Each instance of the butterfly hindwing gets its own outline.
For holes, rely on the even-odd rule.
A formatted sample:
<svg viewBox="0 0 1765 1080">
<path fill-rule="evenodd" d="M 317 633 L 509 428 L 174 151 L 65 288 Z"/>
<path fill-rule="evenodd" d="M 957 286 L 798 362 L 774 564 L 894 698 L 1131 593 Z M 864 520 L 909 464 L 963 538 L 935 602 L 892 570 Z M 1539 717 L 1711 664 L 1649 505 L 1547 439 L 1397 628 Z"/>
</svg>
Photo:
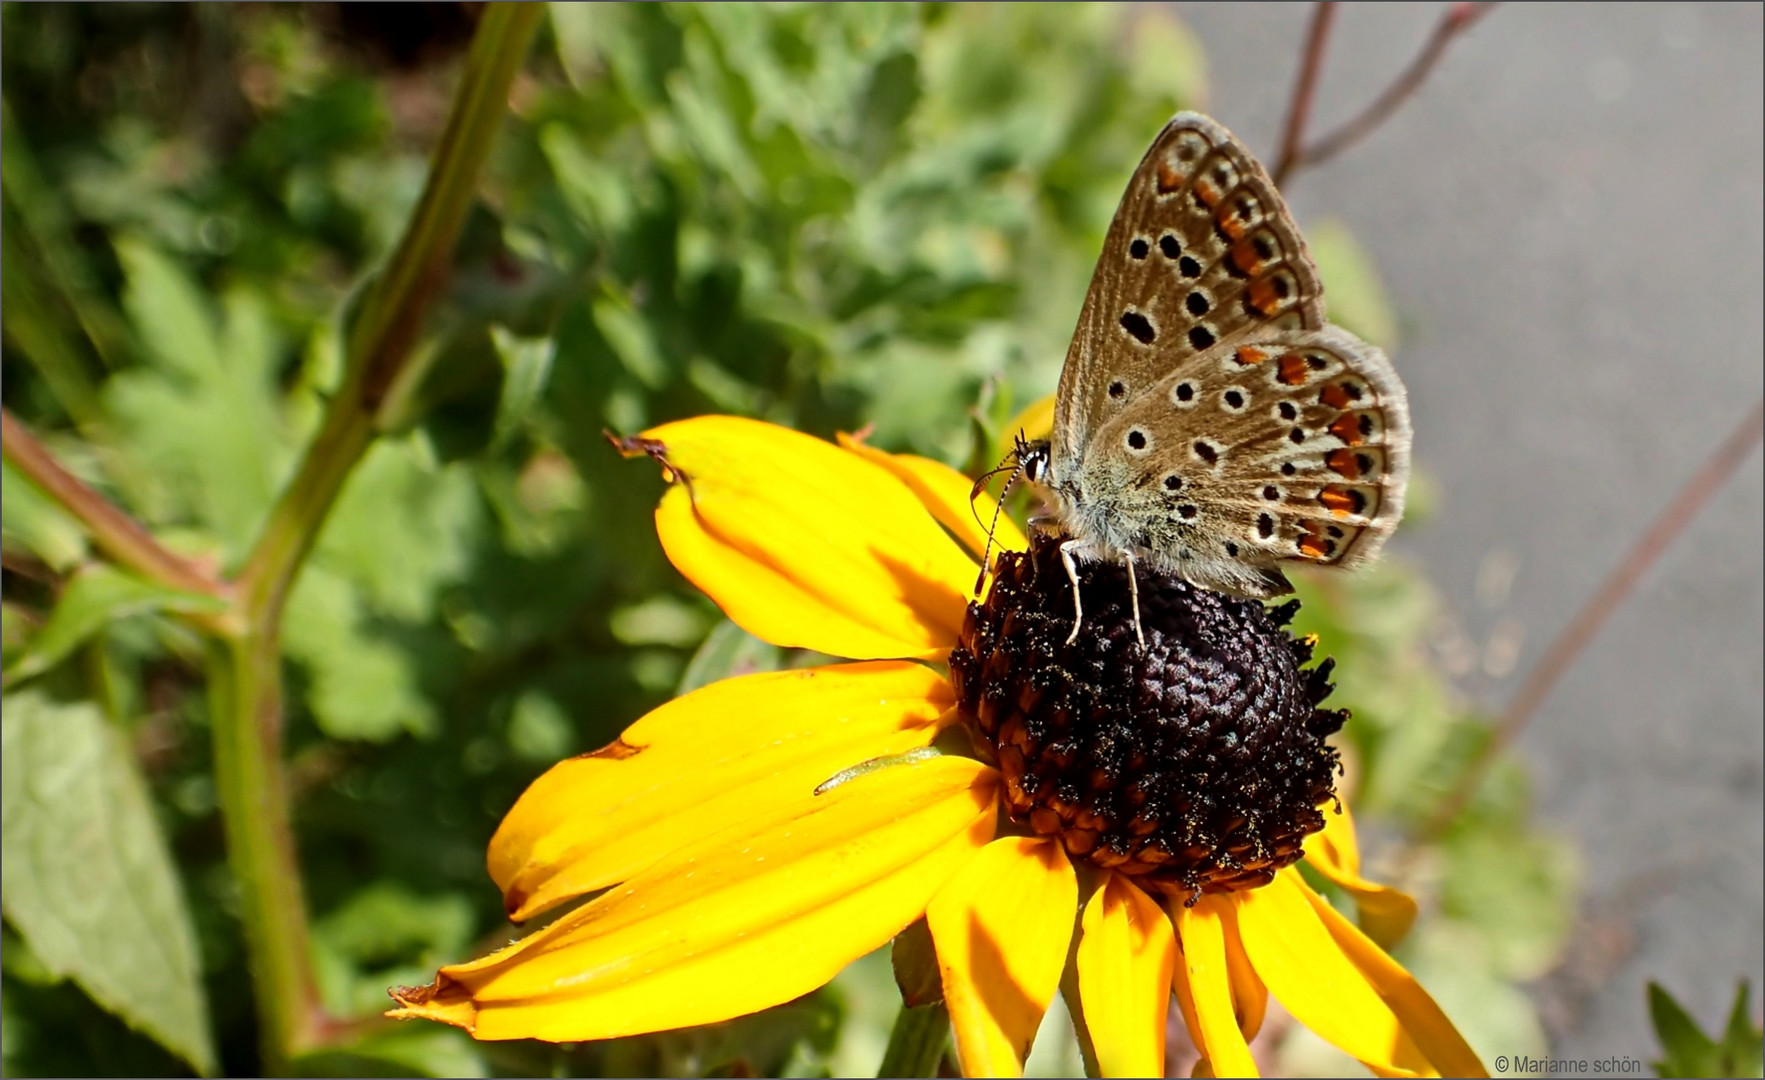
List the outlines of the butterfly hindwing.
<svg viewBox="0 0 1765 1080">
<path fill-rule="evenodd" d="M 1384 353 L 1337 327 L 1318 330 L 1263 332 L 1197 355 L 1131 402 L 1097 431 L 1080 470 L 1080 483 L 1111 504 L 1111 525 L 1122 547 L 1145 551 L 1176 568 L 1238 562 L 1257 568 L 1295 561 L 1335 566 L 1354 566 L 1376 550 L 1401 517 L 1409 466 L 1410 429 L 1404 391 Z"/>
</svg>

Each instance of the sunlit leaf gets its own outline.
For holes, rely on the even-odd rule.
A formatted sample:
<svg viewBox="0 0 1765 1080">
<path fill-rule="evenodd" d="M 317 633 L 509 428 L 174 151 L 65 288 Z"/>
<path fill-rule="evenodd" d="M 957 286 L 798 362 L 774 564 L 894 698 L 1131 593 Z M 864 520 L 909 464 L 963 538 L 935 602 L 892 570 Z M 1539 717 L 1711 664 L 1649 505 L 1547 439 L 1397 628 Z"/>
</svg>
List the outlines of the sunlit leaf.
<svg viewBox="0 0 1765 1080">
<path fill-rule="evenodd" d="M 84 530 L 78 523 L 17 470 L 10 461 L 0 461 L 0 527 L 6 535 L 40 558 L 53 569 L 65 571 L 83 562 L 87 550 Z"/>
<path fill-rule="evenodd" d="M 151 582 L 101 563 L 86 567 L 69 580 L 47 622 L 5 670 L 4 681 L 8 686 L 47 670 L 107 624 L 124 616 L 146 611 L 217 612 L 224 609 L 225 602 L 213 596 L 188 592 Z"/>
<path fill-rule="evenodd" d="M 215 1060 L 194 937 L 181 886 L 147 790 L 124 741 L 90 704 L 63 705 L 30 691 L 7 696 L 0 724 L 4 778 L 0 887 L 5 914 L 47 969 L 73 978 L 93 999 L 179 1054 L 204 1073 L 213 1072 Z"/>
</svg>

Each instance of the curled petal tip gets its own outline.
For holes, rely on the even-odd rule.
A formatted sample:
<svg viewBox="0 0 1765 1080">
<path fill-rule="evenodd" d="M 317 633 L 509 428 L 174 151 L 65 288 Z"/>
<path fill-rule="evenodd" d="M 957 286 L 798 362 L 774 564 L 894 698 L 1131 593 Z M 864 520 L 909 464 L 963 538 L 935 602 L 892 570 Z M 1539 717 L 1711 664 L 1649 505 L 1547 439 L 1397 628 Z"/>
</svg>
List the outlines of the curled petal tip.
<svg viewBox="0 0 1765 1080">
<path fill-rule="evenodd" d="M 392 1019 L 429 1019 L 447 1023 L 473 1034 L 476 1028 L 477 1008 L 470 995 L 457 981 L 441 973 L 432 984 L 424 986 L 402 986 L 390 988 L 388 992 L 398 1006 L 383 1014 Z"/>
<path fill-rule="evenodd" d="M 636 435 L 618 435 L 610 429 L 603 429 L 602 435 L 621 454 L 626 457 L 646 456 L 657 462 L 662 469 L 664 480 L 669 483 L 683 482 L 691 493 L 691 479 L 667 458 L 668 448 L 662 440 Z"/>
</svg>

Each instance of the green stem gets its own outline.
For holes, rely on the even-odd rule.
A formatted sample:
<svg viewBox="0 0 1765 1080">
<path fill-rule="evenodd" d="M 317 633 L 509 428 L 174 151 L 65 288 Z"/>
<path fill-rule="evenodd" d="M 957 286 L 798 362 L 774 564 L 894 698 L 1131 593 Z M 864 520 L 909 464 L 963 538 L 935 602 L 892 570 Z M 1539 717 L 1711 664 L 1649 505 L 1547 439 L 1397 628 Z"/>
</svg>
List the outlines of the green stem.
<svg viewBox="0 0 1765 1080">
<path fill-rule="evenodd" d="M 236 883 L 259 1013 L 262 1075 L 288 1075 L 292 1058 L 320 1041 L 324 1020 L 310 958 L 310 943 L 302 887 L 288 815 L 288 782 L 281 756 L 280 663 L 275 641 L 250 633 L 214 642 L 209 670 L 215 777 L 233 876 Z"/>
<path fill-rule="evenodd" d="M 383 408 L 410 374 L 411 356 L 429 306 L 439 291 L 515 78 L 544 7 L 536 3 L 492 4 L 484 10 L 425 191 L 399 245 L 368 293 L 348 339 L 345 379 L 293 481 L 280 497 L 235 584 L 223 583 L 160 546 L 146 530 L 60 466 L 12 415 L 0 410 L 5 458 L 88 527 L 97 545 L 113 560 L 157 581 L 230 599 L 230 611 L 198 624 L 214 637 L 209 660 L 211 717 L 217 788 L 228 844 L 228 857 L 239 894 L 260 1022 L 262 1067 L 266 1075 L 288 1074 L 299 1055 L 345 1037 L 352 1029 L 324 1015 L 311 960 L 309 930 L 290 817 L 288 777 L 282 755 L 283 720 L 279 640 L 283 603 L 335 500 L 379 430 Z"/>
<path fill-rule="evenodd" d="M 425 190 L 399 245 L 365 297 L 347 340 L 345 378 L 327 413 L 326 420 L 295 477 L 273 510 L 240 576 L 246 605 L 266 622 L 273 622 L 333 502 L 378 430 L 382 409 L 408 366 L 427 310 L 443 283 L 450 258 L 476 190 L 478 175 L 506 109 L 508 92 L 544 7 L 536 3 L 489 4 L 484 11 Z"/>
<path fill-rule="evenodd" d="M 896 1019 L 884 1057 L 877 1073 L 878 1078 L 935 1077 L 950 1036 L 950 1025 L 946 1005 L 940 1003 L 915 1007 L 903 1006 Z"/>
<path fill-rule="evenodd" d="M 534 3 L 488 5 L 483 13 L 425 191 L 397 249 L 367 294 L 347 342 L 345 379 L 298 471 L 274 508 L 238 579 L 238 601 L 245 629 L 217 643 L 210 667 L 217 784 L 251 960 L 266 1074 L 287 1073 L 300 1053 L 323 1046 L 341 1031 L 322 1011 L 311 962 L 309 932 L 290 818 L 288 777 L 282 755 L 282 707 L 278 642 L 283 604 L 337 497 L 379 430 L 380 409 L 407 368 L 428 307 L 439 291 L 510 91 L 543 8 Z"/>
</svg>

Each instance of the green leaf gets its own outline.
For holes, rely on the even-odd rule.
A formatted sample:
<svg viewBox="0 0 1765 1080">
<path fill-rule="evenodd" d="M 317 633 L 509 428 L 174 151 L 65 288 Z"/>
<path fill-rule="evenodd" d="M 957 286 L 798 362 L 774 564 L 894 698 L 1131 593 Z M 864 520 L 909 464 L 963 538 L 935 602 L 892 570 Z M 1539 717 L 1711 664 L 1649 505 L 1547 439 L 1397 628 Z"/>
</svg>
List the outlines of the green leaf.
<svg viewBox="0 0 1765 1080">
<path fill-rule="evenodd" d="M 724 678 L 762 671 L 777 670 L 782 662 L 778 648 L 751 635 L 731 621 L 726 619 L 712 629 L 683 672 L 676 691 L 677 697 Z"/>
<path fill-rule="evenodd" d="M 476 1043 L 462 1031 L 434 1025 L 401 1025 L 390 1029 L 380 1029 L 345 1048 L 303 1056 L 295 1063 L 298 1075 L 329 1077 L 398 1077 L 414 1075 L 433 1077 L 487 1077 L 491 1073 Z"/>
<path fill-rule="evenodd" d="M 434 707 L 418 691 L 412 656 L 368 632 L 357 591 L 344 577 L 317 562 L 304 570 L 290 597 L 284 624 L 284 646 L 288 655 L 302 665 L 311 679 L 306 701 L 321 729 L 330 737 L 386 742 L 407 731 L 424 736 L 436 730 Z"/>
<path fill-rule="evenodd" d="M 6 917 L 49 971 L 72 977 L 95 1001 L 191 1062 L 204 1075 L 215 1071 L 215 1061 L 192 923 L 168 847 L 159 829 L 147 788 L 123 739 L 90 703 L 62 705 L 32 691 L 7 696 L 0 722 L 0 765 L 3 769 L 3 808 L 0 812 L 0 897 Z"/>
<path fill-rule="evenodd" d="M 115 414 L 134 460 L 158 479 L 166 505 L 142 508 L 147 517 L 192 519 L 211 528 L 236 552 L 252 539 L 292 458 L 293 448 L 277 404 L 276 369 L 280 345 L 265 299 L 252 292 L 235 288 L 214 305 L 181 266 L 142 241 L 124 239 L 117 246 L 128 280 L 125 302 L 149 363 L 114 376 L 102 389 L 106 406 Z"/>
<path fill-rule="evenodd" d="M 1573 923 L 1575 897 L 1581 873 L 1576 853 L 1566 843 L 1512 826 L 1484 821 L 1451 837 L 1447 849 L 1448 865 L 1443 898 L 1443 910 L 1480 928 L 1486 936 L 1492 968 L 1517 982 L 1537 978 L 1556 965 Z"/>
<path fill-rule="evenodd" d="M 0 602 L 0 657 L 9 666 L 13 658 L 23 650 L 37 630 L 39 621 L 18 606 L 7 602 Z"/>
<path fill-rule="evenodd" d="M 433 611 L 436 590 L 464 573 L 479 514 L 470 474 L 464 466 L 439 464 L 420 437 L 381 438 L 369 451 L 350 478 L 320 536 L 314 559 L 341 573 L 361 589 L 375 613 L 406 621 L 427 620 Z"/>
<path fill-rule="evenodd" d="M 1136 91 L 1143 97 L 1168 97 L 1177 109 L 1204 109 L 1208 92 L 1208 73 L 1204 48 L 1198 36 L 1170 7 L 1149 5 L 1135 9 L 1131 17 L 1132 67 Z"/>
<path fill-rule="evenodd" d="M 494 446 L 503 446 L 529 419 L 543 396 L 556 350 L 553 338 L 522 338 L 501 326 L 493 326 L 490 332 L 492 341 L 505 369 L 495 420 Z"/>
<path fill-rule="evenodd" d="M 652 327 L 627 304 L 610 296 L 597 298 L 592 305 L 594 322 L 609 346 L 628 371 L 652 391 L 665 386 L 669 375 L 667 362 L 663 358 Z"/>
<path fill-rule="evenodd" d="M 7 687 L 49 669 L 105 625 L 124 616 L 147 611 L 216 612 L 225 608 L 225 602 L 215 597 L 183 591 L 142 579 L 105 564 L 92 564 L 71 578 L 47 621 L 0 679 Z"/>
<path fill-rule="evenodd" d="M 1652 1022 L 1664 1052 L 1662 1059 L 1652 1063 L 1657 1075 L 1664 1077 L 1759 1077 L 1765 1070 L 1765 1034 L 1753 1021 L 1749 1005 L 1750 985 L 1743 979 L 1739 984 L 1720 1043 L 1707 1036 L 1690 1016 L 1664 988 L 1651 980 L 1648 985 L 1648 1002 Z"/>
<path fill-rule="evenodd" d="M 339 1017 L 369 1016 L 383 1009 L 388 985 L 425 982 L 433 975 L 434 968 L 468 951 L 476 922 L 471 902 L 457 893 L 431 894 L 417 891 L 395 880 L 385 879 L 367 885 L 313 925 L 314 956 L 324 1001 Z"/>
<path fill-rule="evenodd" d="M 573 748 L 576 741 L 575 729 L 568 716 L 553 698 L 540 691 L 529 689 L 522 692 L 512 709 L 507 736 L 510 747 L 517 757 L 529 761 L 549 763 L 563 759 Z"/>
<path fill-rule="evenodd" d="M 14 467 L 10 461 L 0 461 L 0 530 L 58 571 L 69 570 L 84 560 L 87 550 L 85 532 L 77 522 Z"/>
<path fill-rule="evenodd" d="M 1726 1075 L 1736 1077 L 1759 1077 L 1765 1073 L 1765 1032 L 1753 1022 L 1749 1005 L 1750 985 L 1743 979 L 1737 987 L 1736 994 L 1722 1042 L 1722 1051 Z"/>
<path fill-rule="evenodd" d="M 124 305 L 143 346 L 161 366 L 198 379 L 210 376 L 223 365 L 223 354 L 211 305 L 180 265 L 146 241 L 136 237 L 122 236 L 115 241 L 116 253 L 128 283 L 124 293 Z"/>
<path fill-rule="evenodd" d="M 1665 1077 L 1717 1077 L 1731 1075 L 1721 1071 L 1719 1046 L 1700 1030 L 1695 1021 L 1663 987 L 1651 980 L 1647 987 L 1649 1011 L 1655 1032 L 1664 1052 L 1664 1058 L 1652 1064 L 1658 1075 Z"/>
</svg>

